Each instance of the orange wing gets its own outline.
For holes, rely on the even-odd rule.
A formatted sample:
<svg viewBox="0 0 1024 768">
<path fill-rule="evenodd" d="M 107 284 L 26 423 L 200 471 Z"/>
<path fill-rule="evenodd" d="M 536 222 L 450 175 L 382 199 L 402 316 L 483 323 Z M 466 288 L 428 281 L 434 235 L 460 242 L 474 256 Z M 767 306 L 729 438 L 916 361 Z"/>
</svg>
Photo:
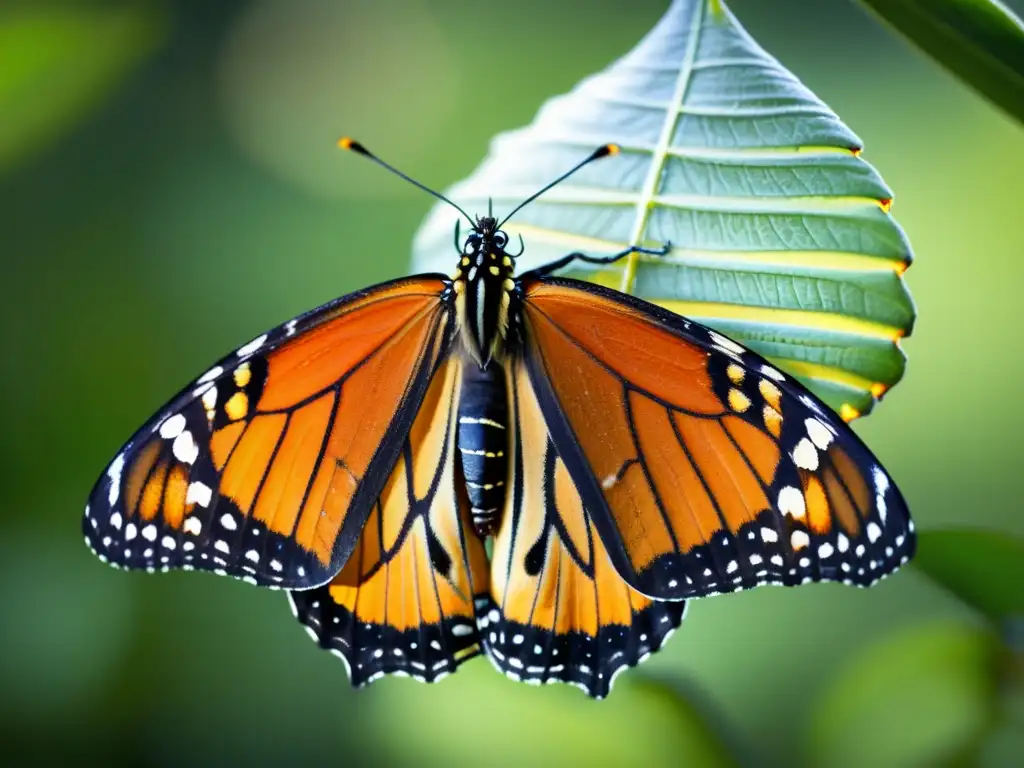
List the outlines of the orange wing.
<svg viewBox="0 0 1024 768">
<path fill-rule="evenodd" d="M 224 359 L 190 385 L 132 437 L 103 474 L 92 491 L 83 522 L 87 542 L 101 558 L 119 567 L 153 569 L 204 569 L 275 587 L 304 588 L 328 582 L 347 560 L 395 462 L 435 370 L 449 353 L 454 325 L 449 280 L 429 275 L 391 282 L 344 297 L 258 337 Z"/>
<path fill-rule="evenodd" d="M 606 697 L 618 672 L 641 662 L 660 648 L 680 623 L 687 607 L 683 601 L 654 602 L 630 588 L 616 571 L 572 480 L 552 441 L 522 362 L 512 361 L 508 374 L 511 438 L 510 490 L 493 550 L 490 605 L 479 613 L 478 625 L 485 649 L 497 668 L 513 679 L 536 683 L 561 681 L 576 685 L 595 698 Z"/>
<path fill-rule="evenodd" d="M 487 558 L 481 541 L 473 534 L 464 492 L 456 477 L 456 422 L 461 373 L 461 362 L 452 357 L 436 375 L 405 444 L 402 454 L 370 516 L 351 558 L 331 583 L 308 591 L 289 592 L 295 614 L 320 644 L 343 659 L 353 685 L 362 686 L 386 674 L 405 674 L 426 682 L 438 681 L 480 651 L 474 617 L 474 596 L 487 593 Z"/>
<path fill-rule="evenodd" d="M 854 433 L 800 384 L 777 371 L 762 358 L 712 330 L 624 294 L 568 279 L 524 277 L 522 284 L 524 330 L 522 353 L 552 438 L 618 572 L 632 586 L 656 599 L 696 597 L 769 583 L 793 584 L 828 580 L 867 585 L 896 569 L 913 554 L 913 526 L 903 499 L 881 466 Z"/>
</svg>

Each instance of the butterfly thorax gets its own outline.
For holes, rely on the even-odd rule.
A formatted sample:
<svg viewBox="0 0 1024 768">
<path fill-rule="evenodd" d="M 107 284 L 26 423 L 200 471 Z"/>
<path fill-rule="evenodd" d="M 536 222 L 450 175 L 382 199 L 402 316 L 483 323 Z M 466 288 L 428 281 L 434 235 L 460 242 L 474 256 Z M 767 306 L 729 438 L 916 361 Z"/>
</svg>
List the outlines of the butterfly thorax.
<svg viewBox="0 0 1024 768">
<path fill-rule="evenodd" d="M 486 367 L 491 359 L 501 359 L 508 328 L 510 311 L 515 283 L 513 279 L 514 257 L 506 252 L 507 235 L 497 228 L 497 220 L 488 216 L 478 218 L 474 227 L 463 243 L 457 272 L 453 277 L 456 294 L 456 309 L 465 347 L 481 368 Z"/>
</svg>

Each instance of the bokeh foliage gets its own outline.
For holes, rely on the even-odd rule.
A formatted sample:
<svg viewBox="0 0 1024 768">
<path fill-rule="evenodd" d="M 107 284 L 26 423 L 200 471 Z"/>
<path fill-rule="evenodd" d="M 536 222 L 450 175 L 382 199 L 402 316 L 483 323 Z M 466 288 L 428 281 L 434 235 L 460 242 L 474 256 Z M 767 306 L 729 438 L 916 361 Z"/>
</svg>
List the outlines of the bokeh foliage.
<svg viewBox="0 0 1024 768">
<path fill-rule="evenodd" d="M 37 130 L 0 174 L 4 346 L 2 471 L 5 494 L 0 513 L 0 751 L 5 757 L 156 764 L 323 762 L 413 764 L 616 764 L 848 764 L 858 755 L 881 764 L 1006 764 L 1021 751 L 1019 638 L 1012 622 L 990 622 L 987 596 L 1012 583 L 1012 571 L 989 567 L 991 556 L 970 555 L 937 585 L 913 568 L 866 592 L 829 584 L 794 590 L 766 589 L 696 602 L 671 644 L 597 705 L 564 686 L 536 689 L 506 681 L 477 660 L 437 687 L 390 679 L 359 693 L 349 691 L 340 663 L 310 644 L 279 595 L 201 574 L 127 575 L 101 567 L 79 541 L 81 505 L 96 476 L 124 438 L 167 397 L 223 351 L 323 300 L 406 271 L 412 236 L 432 203 L 332 148 L 335 136 L 349 132 L 430 185 L 442 186 L 470 173 L 494 134 L 529 121 L 539 105 L 630 48 L 660 18 L 662 1 L 525 0 L 496 14 L 492 6 L 465 0 L 209 3 L 191 0 L 55 3 L 39 0 L 31 8 L 74 9 L 78 30 L 59 48 L 84 70 L 116 49 L 103 18 L 168 19 L 141 25 L 142 35 L 86 98 L 67 98 L 61 77 L 47 76 L 22 94 L 26 114 L 49 96 L 62 98 L 57 130 Z M 905 379 L 858 429 L 901 485 L 921 530 L 959 526 L 1024 536 L 1017 483 L 1022 415 L 1013 398 L 1022 369 L 1016 318 L 1024 236 L 1016 223 L 1024 158 L 1021 128 L 901 42 L 848 1 L 734 0 L 729 6 L 755 39 L 818 95 L 864 140 L 866 157 L 896 193 L 895 213 L 914 246 L 918 261 L 907 275 L 919 312 Z M 25 72 L 0 52 L 0 82 L 24 81 Z M 34 52 L 31 38 L 18 34 L 18 48 Z M 3 120 L 19 111 L 3 103 Z"/>
</svg>

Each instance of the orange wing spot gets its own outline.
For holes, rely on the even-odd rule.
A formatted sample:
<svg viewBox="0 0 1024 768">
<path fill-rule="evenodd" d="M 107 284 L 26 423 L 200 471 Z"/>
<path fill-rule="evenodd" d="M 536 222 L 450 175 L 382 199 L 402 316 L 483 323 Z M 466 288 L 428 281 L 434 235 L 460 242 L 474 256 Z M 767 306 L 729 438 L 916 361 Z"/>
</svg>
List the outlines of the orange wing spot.
<svg viewBox="0 0 1024 768">
<path fill-rule="evenodd" d="M 556 460 L 554 475 L 554 494 L 555 504 L 571 543 L 583 561 L 589 563 L 593 563 L 591 548 L 588 539 L 588 525 L 586 516 L 578 493 L 561 458 Z"/>
<path fill-rule="evenodd" d="M 245 392 L 239 391 L 231 396 L 224 406 L 226 414 L 231 420 L 236 421 L 243 418 L 247 415 L 249 406 L 248 398 Z"/>
<path fill-rule="evenodd" d="M 772 382 L 767 379 L 761 379 L 758 385 L 760 393 L 768 405 L 777 412 L 781 412 L 781 390 Z"/>
<path fill-rule="evenodd" d="M 728 404 L 732 410 L 741 413 L 746 411 L 751 405 L 750 399 L 740 390 L 735 388 L 730 388 L 728 395 Z"/>
<path fill-rule="evenodd" d="M 267 469 L 272 455 L 284 429 L 287 417 L 283 414 L 256 417 L 249 425 L 234 451 L 221 477 L 221 494 L 235 500 L 243 516 L 248 515 Z"/>
<path fill-rule="evenodd" d="M 422 360 L 428 334 L 437 327 L 425 318 L 392 337 L 378 352 L 367 359 L 344 383 L 323 462 L 313 489 L 299 518 L 295 536 L 301 545 L 316 553 L 323 563 L 329 563 L 335 539 L 349 510 L 351 499 L 407 393 L 408 385 L 422 365 L 433 365 L 434 360 Z M 410 377 L 395 376 L 394 371 L 414 372 Z"/>
<path fill-rule="evenodd" d="M 762 417 L 766 428 L 775 438 L 779 438 L 781 433 L 783 418 L 780 412 L 768 405 L 764 405 L 762 412 Z"/>
<path fill-rule="evenodd" d="M 159 440 L 154 439 L 143 448 L 136 459 L 127 478 L 126 487 L 126 514 L 130 516 L 136 512 L 148 476 L 160 453 L 161 444 Z"/>
<path fill-rule="evenodd" d="M 829 467 L 822 474 L 826 491 L 835 517 L 846 532 L 851 533 L 859 529 L 859 521 L 857 512 L 834 471 Z"/>
<path fill-rule="evenodd" d="M 722 407 L 712 388 L 706 365 L 708 353 L 624 305 L 580 289 L 534 282 L 527 287 L 526 316 L 535 344 L 542 349 L 549 365 L 567 352 L 568 347 L 578 346 L 637 387 L 681 408 L 704 414 L 722 413 Z M 586 380 L 573 382 L 579 390 L 586 389 Z M 570 342 L 553 324 L 573 338 Z"/>
<path fill-rule="evenodd" d="M 427 496 L 438 468 L 445 445 L 444 436 L 450 425 L 451 412 L 447 406 L 450 401 L 461 371 L 461 364 L 450 364 L 436 375 L 427 393 L 410 433 L 410 443 L 414 453 L 413 491 L 417 499 L 422 499 Z"/>
<path fill-rule="evenodd" d="M 674 542 L 657 506 L 656 500 L 639 464 L 634 463 L 626 471 L 618 483 L 604 493 L 625 545 L 638 569 L 645 568 L 657 555 L 676 550 Z"/>
<path fill-rule="evenodd" d="M 772 485 L 780 458 L 780 451 L 777 443 L 758 429 L 741 419 L 733 417 L 725 417 L 723 423 L 730 435 L 752 464 L 761 480 L 766 485 Z"/>
<path fill-rule="evenodd" d="M 371 299 L 358 304 L 346 306 L 342 314 L 295 338 L 269 355 L 267 380 L 257 408 L 263 411 L 287 408 L 319 393 L 332 386 L 392 338 L 415 325 L 423 332 L 425 323 L 416 322 L 422 315 L 439 306 L 438 295 L 444 287 L 439 281 L 428 281 L 437 285 L 432 295 L 390 295 L 375 293 Z"/>
<path fill-rule="evenodd" d="M 269 529 L 285 536 L 291 535 L 327 429 L 335 398 L 331 392 L 293 413 L 284 437 L 277 451 L 253 511 L 254 518 L 266 524 Z"/>
<path fill-rule="evenodd" d="M 177 464 L 171 470 L 166 481 L 163 505 L 163 515 L 165 524 L 174 529 L 180 528 L 186 509 L 185 501 L 189 480 L 188 472 L 183 465 Z"/>
<path fill-rule="evenodd" d="M 769 508 L 769 502 L 758 480 L 729 439 L 722 425 L 717 422 L 685 416 L 677 413 L 674 417 L 683 438 L 732 532 L 736 533 L 743 524 L 752 520 L 763 510 Z"/>
<path fill-rule="evenodd" d="M 807 521 L 810 528 L 817 533 L 827 533 L 831 528 L 831 517 L 829 504 L 823 487 L 818 477 L 802 470 L 804 491 L 807 513 Z"/>
<path fill-rule="evenodd" d="M 239 422 L 227 426 L 214 432 L 210 439 L 210 449 L 213 462 L 218 471 L 223 471 L 226 462 L 245 427 L 245 423 Z"/>
<path fill-rule="evenodd" d="M 852 496 L 854 502 L 862 515 L 866 516 L 873 504 L 873 493 L 862 471 L 846 452 L 835 443 L 829 447 L 828 455 L 839 476 Z M 853 535 L 858 535 L 860 527 L 860 518 L 855 518 L 848 530 Z"/>
<path fill-rule="evenodd" d="M 631 401 L 639 439 L 639 447 L 644 456 L 654 484 L 662 501 L 680 547 L 684 552 L 708 542 L 713 534 L 721 528 L 721 521 L 693 466 L 675 437 L 668 412 L 660 406 L 641 396 L 632 396 Z M 647 553 L 642 562 L 646 563 L 658 553 Z M 662 552 L 672 551 L 672 547 L 665 548 L 662 540 Z M 631 558 L 637 555 L 631 551 Z"/>
<path fill-rule="evenodd" d="M 164 458 L 159 462 L 151 473 L 142 493 L 139 509 L 139 516 L 144 521 L 153 520 L 159 514 L 163 495 L 164 486 L 170 463 L 168 459 Z"/>
</svg>

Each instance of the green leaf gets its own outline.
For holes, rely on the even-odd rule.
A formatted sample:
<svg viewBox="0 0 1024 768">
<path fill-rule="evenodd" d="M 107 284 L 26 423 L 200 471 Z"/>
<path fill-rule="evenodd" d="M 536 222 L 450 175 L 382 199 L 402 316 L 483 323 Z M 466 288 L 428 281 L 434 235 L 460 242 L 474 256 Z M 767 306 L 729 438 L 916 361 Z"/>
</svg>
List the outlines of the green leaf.
<svg viewBox="0 0 1024 768">
<path fill-rule="evenodd" d="M 991 531 L 960 529 L 919 531 L 918 550 L 913 565 L 966 603 L 1000 624 L 1024 619 L 1024 541 L 1008 534 Z"/>
<path fill-rule="evenodd" d="M 736 767 L 746 763 L 735 748 L 738 740 L 732 730 L 713 706 L 707 695 L 691 680 L 676 676 L 656 678 L 648 673 L 640 673 L 624 683 L 624 687 L 643 695 L 649 701 L 657 703 L 663 710 L 672 713 L 676 723 L 675 732 L 681 735 L 681 754 L 687 754 L 686 764 L 706 766 L 723 766 Z M 680 758 L 675 761 L 682 764 L 684 760 Z"/>
<path fill-rule="evenodd" d="M 1004 654 L 996 634 L 987 629 L 953 624 L 937 624 L 903 631 L 865 649 L 845 666 L 812 709 L 807 764 L 829 768 L 876 766 L 939 765 L 973 751 L 994 725 L 998 700 L 997 678 Z"/>
<path fill-rule="evenodd" d="M 675 0 L 662 20 L 628 55 L 544 105 L 530 126 L 496 137 L 482 166 L 447 193 L 472 211 L 485 212 L 491 195 L 497 212 L 505 212 L 605 142 L 619 143 L 623 153 L 593 164 L 525 208 L 506 228 L 526 239 L 520 270 L 541 264 L 577 249 L 595 255 L 615 253 L 632 243 L 675 246 L 667 257 L 633 256 L 609 267 L 574 274 L 651 300 L 731 335 L 804 381 L 834 408 L 850 417 L 869 411 L 876 397 L 900 380 L 906 363 L 898 341 L 911 330 L 916 311 L 901 275 L 911 261 L 910 245 L 887 211 L 893 195 L 874 169 L 860 157 L 861 140 L 824 104 L 750 38 L 723 4 L 712 0 Z M 414 244 L 414 269 L 452 271 L 455 213 L 439 204 L 421 227 Z"/>
<path fill-rule="evenodd" d="M 385 680 L 378 683 L 360 710 L 368 740 L 379 745 L 382 764 L 428 766 L 489 765 L 613 766 L 632 765 L 678 765 L 706 768 L 733 768 L 736 763 L 703 717 L 681 697 L 661 686 L 625 673 L 606 700 L 596 702 L 567 685 L 526 686 L 495 675 L 491 666 L 481 661 L 468 664 L 438 686 L 423 686 L 407 680 Z M 396 713 L 400 713 L 402 737 L 395 738 Z M 468 713 L 477 713 L 470 724 L 462 725 Z"/>
<path fill-rule="evenodd" d="M 156 48 L 164 29 L 164 17 L 158 8 L 145 4 L 120 5 L 77 3 L 20 2 L 0 8 L 0 128 L 0 173 L 56 140 L 93 111 L 122 81 L 135 65 Z"/>
<path fill-rule="evenodd" d="M 921 50 L 995 104 L 1020 121 L 1024 122 L 1024 24 L 1004 5 L 993 0 L 860 0 L 864 4 Z"/>
</svg>

